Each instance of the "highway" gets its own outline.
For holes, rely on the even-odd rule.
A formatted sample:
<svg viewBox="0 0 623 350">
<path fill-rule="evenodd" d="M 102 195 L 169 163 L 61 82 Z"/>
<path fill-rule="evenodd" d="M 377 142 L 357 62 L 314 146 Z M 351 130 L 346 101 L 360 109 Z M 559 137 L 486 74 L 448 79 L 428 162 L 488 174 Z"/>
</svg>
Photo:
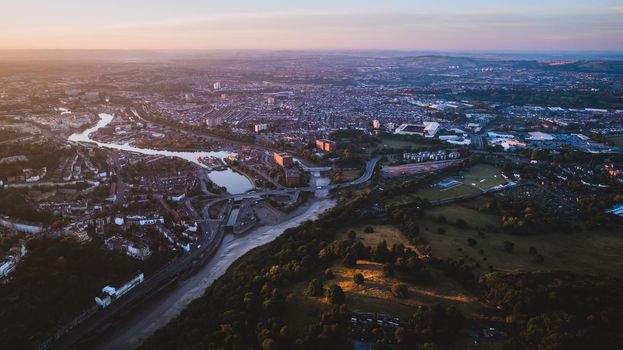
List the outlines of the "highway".
<svg viewBox="0 0 623 350">
<path fill-rule="evenodd" d="M 225 212 L 232 202 L 222 208 L 218 220 L 210 220 L 208 213 L 210 206 L 220 201 L 232 199 L 241 199 L 249 197 L 257 198 L 274 195 L 281 195 L 299 191 L 309 191 L 314 192 L 321 189 L 329 190 L 360 185 L 370 180 L 380 157 L 376 157 L 367 162 L 364 174 L 358 179 L 342 184 L 330 184 L 325 186 L 282 189 L 235 194 L 219 195 L 205 205 L 202 211 L 203 220 L 199 221 L 202 234 L 198 242 L 192 246 L 190 252 L 177 258 L 155 273 L 146 277 L 145 281 L 136 287 L 104 309 L 100 310 L 64 334 L 58 336 L 58 339 L 51 339 L 45 348 L 60 349 L 80 349 L 85 347 L 84 343 L 95 338 L 108 329 L 116 322 L 128 315 L 139 304 L 180 280 L 191 275 L 194 270 L 206 263 L 209 259 L 218 249 L 224 237 Z M 185 203 L 192 208 L 190 197 Z M 195 215 L 200 216 L 197 212 L 193 211 Z"/>
</svg>

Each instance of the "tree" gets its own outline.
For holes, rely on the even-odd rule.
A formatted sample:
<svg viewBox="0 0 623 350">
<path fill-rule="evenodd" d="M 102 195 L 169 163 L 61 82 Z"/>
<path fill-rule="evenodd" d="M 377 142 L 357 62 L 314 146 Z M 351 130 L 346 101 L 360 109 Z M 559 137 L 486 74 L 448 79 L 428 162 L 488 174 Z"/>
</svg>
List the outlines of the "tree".
<svg viewBox="0 0 623 350">
<path fill-rule="evenodd" d="M 514 249 L 515 246 L 513 242 L 508 241 L 504 241 L 504 248 L 508 253 L 512 253 Z"/>
<path fill-rule="evenodd" d="M 365 233 L 372 233 L 374 232 L 374 228 L 371 226 L 367 226 L 364 230 Z"/>
<path fill-rule="evenodd" d="M 477 242 L 476 240 L 472 238 L 468 238 L 467 241 L 469 246 L 474 246 L 478 243 Z"/>
<path fill-rule="evenodd" d="M 464 220 L 459 218 L 459 219 L 456 220 L 456 226 L 462 229 L 465 229 L 469 227 L 468 223 Z"/>
<path fill-rule="evenodd" d="M 394 275 L 394 268 L 393 264 L 389 263 L 385 263 L 383 267 L 383 272 L 385 277 L 393 277 Z"/>
<path fill-rule="evenodd" d="M 532 255 L 536 255 L 537 253 L 537 251 L 535 247 L 531 246 L 529 249 L 529 254 Z"/>
<path fill-rule="evenodd" d="M 427 342 L 418 347 L 418 350 L 441 350 L 442 348 L 438 345 L 434 343 L 428 342 Z"/>
<path fill-rule="evenodd" d="M 537 254 L 535 258 L 537 263 L 542 264 L 544 264 L 544 256 L 540 254 Z"/>
<path fill-rule="evenodd" d="M 348 235 L 349 239 L 354 240 L 356 237 L 356 232 L 354 230 L 350 230 L 348 233 Z"/>
<path fill-rule="evenodd" d="M 353 280 L 355 283 L 360 285 L 364 283 L 364 277 L 361 273 L 357 273 L 353 276 Z"/>
<path fill-rule="evenodd" d="M 11 238 L 7 237 L 3 237 L 0 241 L 0 249 L 1 249 L 6 252 L 8 252 L 12 246 L 13 245 L 13 241 Z"/>
<path fill-rule="evenodd" d="M 345 300 L 344 292 L 340 286 L 336 284 L 332 284 L 326 291 L 326 296 L 330 303 L 335 304 L 343 304 Z"/>
<path fill-rule="evenodd" d="M 400 298 L 408 298 L 408 294 L 409 294 L 407 285 L 406 285 L 402 283 L 394 283 L 391 288 L 391 292 L 395 297 Z"/>
<path fill-rule="evenodd" d="M 266 338 L 262 343 L 262 350 L 271 350 L 275 348 L 275 345 L 273 340 L 269 338 Z"/>
<path fill-rule="evenodd" d="M 376 248 L 374 252 L 374 259 L 378 262 L 379 262 L 383 263 L 388 261 L 390 257 L 390 252 L 387 246 L 387 243 L 384 239 L 382 242 L 378 243 Z"/>
<path fill-rule="evenodd" d="M 323 292 L 323 288 L 322 283 L 319 279 L 312 279 L 314 280 L 310 281 L 305 291 L 307 295 L 316 297 L 321 296 Z"/>
</svg>

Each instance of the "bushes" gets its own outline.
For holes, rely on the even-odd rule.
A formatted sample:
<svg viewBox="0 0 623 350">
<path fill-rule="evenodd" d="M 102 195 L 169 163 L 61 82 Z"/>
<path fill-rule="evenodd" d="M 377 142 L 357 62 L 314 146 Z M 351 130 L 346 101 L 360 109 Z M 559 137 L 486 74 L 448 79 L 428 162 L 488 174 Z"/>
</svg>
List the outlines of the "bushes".
<svg viewBox="0 0 623 350">
<path fill-rule="evenodd" d="M 319 281 L 307 286 L 314 295 L 317 291 L 326 269 L 348 253 L 355 259 L 361 254 L 367 254 L 365 247 L 350 240 L 336 242 L 335 237 L 338 231 L 360 220 L 357 210 L 368 202 L 365 197 L 344 204 L 321 215 L 318 220 L 305 222 L 298 227 L 287 230 L 273 242 L 253 250 L 234 262 L 227 272 L 217 280 L 206 291 L 205 295 L 197 299 L 178 317 L 147 340 L 141 348 L 146 349 L 213 348 L 260 349 L 264 339 L 273 339 L 276 348 L 285 349 L 299 348 L 308 349 L 322 348 L 335 344 L 344 344 L 348 334 L 345 329 L 348 322 L 346 309 L 323 314 L 320 323 L 311 324 L 298 339 L 278 337 L 285 315 L 288 297 L 277 291 L 317 274 Z M 332 285 L 327 292 L 329 299 L 336 303 L 344 303 L 344 293 L 337 285 Z M 263 329 L 267 329 L 271 336 L 262 338 L 262 343 L 257 337 Z M 223 325 L 230 325 L 227 332 L 223 332 Z"/>
<path fill-rule="evenodd" d="M 139 270 L 148 273 L 147 268 L 154 262 L 150 260 L 139 262 L 121 253 L 107 251 L 99 242 L 91 242 L 82 245 L 70 238 L 60 239 L 43 237 L 30 240 L 27 245 L 29 251 L 12 274 L 9 282 L 0 286 L 0 349 L 26 349 L 30 348 L 56 328 L 95 304 L 93 299 L 105 284 L 120 285 L 136 275 Z M 28 344 L 32 340 L 35 344 Z"/>
<path fill-rule="evenodd" d="M 328 301 L 332 304 L 343 304 L 345 300 L 345 296 L 343 291 L 341 287 L 336 284 L 332 284 L 328 289 L 327 287 L 326 294 L 325 292 Z"/>
<path fill-rule="evenodd" d="M 445 308 L 439 305 L 430 307 L 421 305 L 418 309 L 408 321 L 395 331 L 395 335 L 397 343 L 400 349 L 440 349 L 448 347 L 440 345 L 448 345 L 460 335 L 460 329 L 465 325 L 465 320 L 462 314 L 453 307 Z"/>
<path fill-rule="evenodd" d="M 542 273 L 517 273 L 513 274 L 493 273 L 484 276 L 480 282 L 487 300 L 512 316 L 519 329 L 518 339 L 529 348 L 560 349 L 617 349 L 623 342 L 623 336 L 620 331 L 620 325 L 623 321 L 623 280 L 605 277 L 577 275 L 569 272 L 546 272 Z"/>
<path fill-rule="evenodd" d="M 364 283 L 364 277 L 361 273 L 357 273 L 353 276 L 353 280 L 356 284 L 360 285 Z"/>
<path fill-rule="evenodd" d="M 505 251 L 509 253 L 512 253 L 514 251 L 514 247 L 515 247 L 514 243 L 509 241 L 504 241 L 503 246 Z"/>
<path fill-rule="evenodd" d="M 392 295 L 398 298 L 404 299 L 408 298 L 409 295 L 408 286 L 402 283 L 396 283 L 391 286 L 390 292 L 391 290 Z"/>
<path fill-rule="evenodd" d="M 323 293 L 323 287 L 322 282 L 318 279 L 312 279 L 314 280 L 310 281 L 306 289 L 305 290 L 305 294 L 309 296 L 317 297 L 322 295 Z"/>
</svg>

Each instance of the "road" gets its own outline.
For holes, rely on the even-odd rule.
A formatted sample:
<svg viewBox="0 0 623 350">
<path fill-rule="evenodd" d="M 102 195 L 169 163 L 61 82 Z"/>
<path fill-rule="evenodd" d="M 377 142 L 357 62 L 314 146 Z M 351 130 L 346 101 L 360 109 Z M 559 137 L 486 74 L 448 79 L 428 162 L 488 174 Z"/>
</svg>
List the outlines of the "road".
<svg viewBox="0 0 623 350">
<path fill-rule="evenodd" d="M 206 169 L 202 168 L 198 168 L 197 171 L 197 177 L 199 181 L 201 190 L 203 194 L 210 195 L 216 195 L 207 189 L 206 182 L 210 181 L 207 175 L 207 173 Z"/>
<path fill-rule="evenodd" d="M 115 203 L 124 203 L 127 191 L 127 187 L 123 180 L 122 171 L 122 167 L 120 163 L 120 156 L 118 152 L 112 151 L 111 155 L 115 169 L 116 177 L 117 178 L 116 185 L 116 194 Z"/>
<path fill-rule="evenodd" d="M 265 226 L 255 230 L 250 234 L 239 237 L 227 236 L 213 258 L 190 278 L 180 281 L 175 288 L 150 306 L 139 310 L 130 316 L 118 326 L 112 329 L 101 337 L 94 348 L 99 350 L 116 349 L 122 350 L 135 348 L 158 329 L 166 324 L 175 317 L 193 300 L 203 295 L 205 291 L 216 279 L 222 275 L 233 262 L 253 248 L 268 243 L 281 234 L 288 228 L 295 227 L 307 220 L 315 219 L 321 213 L 333 206 L 335 202 L 331 200 L 317 201 L 301 212 L 295 213 L 285 222 L 272 226 Z"/>
<path fill-rule="evenodd" d="M 268 182 L 274 186 L 278 189 L 283 189 L 284 187 L 264 172 L 258 169 L 254 166 L 251 166 L 250 169 L 261 177 Z"/>
<path fill-rule="evenodd" d="M 374 170 L 381 157 L 376 157 L 366 162 L 366 167 L 361 177 L 349 182 L 338 184 L 330 184 L 322 186 L 312 186 L 289 188 L 284 188 L 271 190 L 257 191 L 251 191 L 239 194 L 228 194 L 216 196 L 210 196 L 214 199 L 206 204 L 208 207 L 220 201 L 230 199 L 235 200 L 239 200 L 247 198 L 256 198 L 258 199 L 269 196 L 275 196 L 290 195 L 299 192 L 315 192 L 319 190 L 332 190 L 361 185 L 369 181 L 374 173 Z M 209 197 L 204 195 L 197 195 L 186 199 L 187 207 L 192 208 L 191 201 L 200 198 Z M 204 206 L 203 215 L 205 218 L 207 214 Z"/>
<path fill-rule="evenodd" d="M 149 276 L 143 282 L 106 308 L 99 311 L 66 334 L 53 344 L 53 348 L 58 349 L 82 348 L 81 342 L 106 330 L 114 322 L 130 313 L 133 307 L 142 301 L 156 294 L 161 290 L 180 279 L 186 273 L 190 273 L 195 266 L 206 260 L 217 250 L 224 235 L 221 227 L 217 227 L 216 233 L 212 231 L 211 226 L 204 222 L 201 227 L 204 233 L 200 238 L 196 247 L 192 248 L 190 252 L 174 260 L 160 270 Z"/>
<path fill-rule="evenodd" d="M 351 182 L 340 184 L 331 184 L 324 186 L 274 190 L 231 195 L 221 195 L 214 199 L 204 206 L 202 216 L 204 220 L 199 222 L 202 234 L 196 245 L 192 246 L 190 252 L 174 260 L 160 270 L 146 278 L 144 282 L 140 284 L 106 308 L 99 311 L 53 342 L 52 349 L 80 349 L 85 347 L 85 341 L 96 337 L 107 330 L 116 322 L 130 315 L 134 307 L 157 294 L 162 290 L 181 280 L 183 276 L 190 274 L 195 270 L 206 271 L 201 266 L 216 253 L 224 237 L 225 216 L 223 212 L 231 205 L 231 200 L 222 208 L 218 220 L 209 220 L 209 207 L 219 201 L 252 197 L 257 198 L 272 195 L 281 195 L 298 191 L 310 191 L 314 192 L 319 189 L 334 189 L 360 185 L 370 180 L 374 172 L 375 166 L 381 158 L 377 157 L 368 161 L 363 176 Z M 260 242 L 267 243 L 288 227 L 293 227 L 319 213 L 314 212 L 301 216 L 304 218 L 297 217 L 280 224 L 264 229 L 269 230 L 271 239 Z M 188 206 L 192 207 L 190 197 L 186 202 Z M 237 252 L 236 259 L 250 248 L 241 253 Z M 213 259 L 215 264 L 221 259 Z M 105 347 L 110 348 L 119 349 L 119 347 Z M 199 215 L 195 210 L 194 215 Z"/>
</svg>

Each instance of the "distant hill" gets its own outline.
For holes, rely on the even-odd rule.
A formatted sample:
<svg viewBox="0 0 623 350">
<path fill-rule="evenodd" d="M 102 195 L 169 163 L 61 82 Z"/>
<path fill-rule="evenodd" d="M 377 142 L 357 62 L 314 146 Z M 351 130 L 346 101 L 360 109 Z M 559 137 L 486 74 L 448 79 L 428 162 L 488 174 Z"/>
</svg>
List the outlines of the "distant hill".
<svg viewBox="0 0 623 350">
<path fill-rule="evenodd" d="M 403 58 L 402 57 L 401 62 L 409 66 L 421 68 L 440 68 L 457 65 L 463 67 L 468 67 L 472 68 L 481 66 L 486 62 L 480 60 L 464 57 L 443 56 L 431 55 L 422 56 Z"/>
<path fill-rule="evenodd" d="M 585 60 L 581 61 L 571 62 L 563 64 L 551 65 L 545 64 L 549 70 L 554 70 L 566 71 L 587 72 L 593 72 L 608 73 L 623 74 L 623 61 L 597 60 Z"/>
<path fill-rule="evenodd" d="M 623 61 L 619 60 L 590 60 L 559 62 L 542 62 L 535 60 L 498 60 L 492 59 L 435 55 L 423 55 L 425 56 L 405 57 L 398 59 L 399 63 L 405 66 L 413 68 L 447 68 L 451 66 L 458 66 L 464 68 L 504 67 L 522 69 L 539 69 L 553 71 L 560 71 L 583 72 L 623 74 Z"/>
</svg>

